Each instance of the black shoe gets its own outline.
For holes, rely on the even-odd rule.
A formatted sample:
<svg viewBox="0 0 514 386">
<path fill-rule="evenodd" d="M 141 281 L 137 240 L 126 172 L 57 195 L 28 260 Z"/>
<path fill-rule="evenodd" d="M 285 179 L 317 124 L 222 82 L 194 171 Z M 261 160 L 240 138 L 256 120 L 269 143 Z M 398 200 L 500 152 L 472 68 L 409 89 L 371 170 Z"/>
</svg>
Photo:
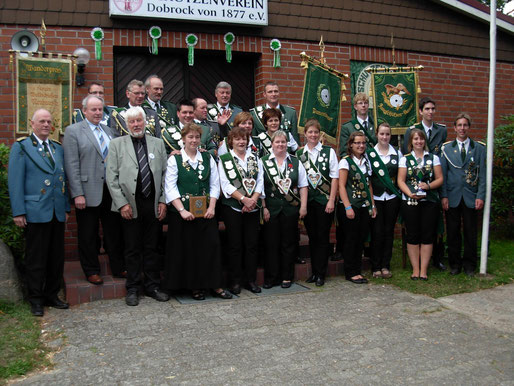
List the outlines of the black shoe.
<svg viewBox="0 0 514 386">
<path fill-rule="evenodd" d="M 290 288 L 292 284 L 292 281 L 284 281 L 286 280 L 282 281 L 281 286 L 281 288 Z"/>
<path fill-rule="evenodd" d="M 235 284 L 229 288 L 229 291 L 235 295 L 239 295 L 241 292 L 241 286 L 239 284 Z"/>
<path fill-rule="evenodd" d="M 247 286 L 247 289 L 251 291 L 253 293 L 261 293 L 261 288 L 258 286 L 253 282 L 249 282 Z"/>
<path fill-rule="evenodd" d="M 320 277 L 317 277 L 316 282 L 316 286 L 318 286 L 319 287 L 324 285 L 325 283 L 325 282 L 324 278 Z"/>
<path fill-rule="evenodd" d="M 316 275 L 312 274 L 306 281 L 306 283 L 313 283 L 317 281 L 318 277 Z"/>
<path fill-rule="evenodd" d="M 434 261 L 433 266 L 441 271 L 445 271 L 447 269 L 445 265 L 441 262 L 435 262 Z"/>
<path fill-rule="evenodd" d="M 419 276 L 411 276 L 410 279 L 414 281 L 418 281 L 419 280 Z"/>
<path fill-rule="evenodd" d="M 474 270 L 465 270 L 465 274 L 469 277 L 474 277 L 475 274 Z"/>
<path fill-rule="evenodd" d="M 156 288 L 146 293 L 147 296 L 151 297 L 160 302 L 164 302 L 168 301 L 170 297 L 169 296 L 167 293 L 163 292 Z"/>
<path fill-rule="evenodd" d="M 360 278 L 356 279 L 355 279 L 350 278 L 346 280 L 353 282 L 351 283 L 360 284 L 364 284 L 368 283 L 368 280 L 364 278 Z"/>
<path fill-rule="evenodd" d="M 37 304 L 33 303 L 32 305 L 31 303 L 31 312 L 33 316 L 42 317 L 44 314 L 44 309 L 42 305 L 38 303 Z"/>
<path fill-rule="evenodd" d="M 223 290 L 221 292 L 213 291 L 214 296 L 223 299 L 232 299 L 233 297 L 231 293 L 230 295 L 230 292 Z"/>
<path fill-rule="evenodd" d="M 192 294 L 192 299 L 199 301 L 205 300 L 205 296 L 203 292 L 204 291 L 193 291 Z"/>
<path fill-rule="evenodd" d="M 262 287 L 265 289 L 271 289 L 273 286 L 274 285 L 269 282 L 265 282 Z"/>
<path fill-rule="evenodd" d="M 449 274 L 454 276 L 460 274 L 461 271 L 460 268 L 452 268 L 450 272 L 451 273 Z"/>
<path fill-rule="evenodd" d="M 341 252 L 335 252 L 337 253 L 333 253 L 335 254 L 331 256 L 330 260 L 333 261 L 339 261 L 343 259 Z"/>
<path fill-rule="evenodd" d="M 45 303 L 46 306 L 52 307 L 58 309 L 67 309 L 69 308 L 69 304 L 60 300 L 58 297 L 55 297 L 55 298 L 47 300 Z"/>
<path fill-rule="evenodd" d="M 125 301 L 128 306 L 137 306 L 139 303 L 139 299 L 138 295 L 136 291 L 132 291 L 128 292 L 125 298 Z"/>
</svg>

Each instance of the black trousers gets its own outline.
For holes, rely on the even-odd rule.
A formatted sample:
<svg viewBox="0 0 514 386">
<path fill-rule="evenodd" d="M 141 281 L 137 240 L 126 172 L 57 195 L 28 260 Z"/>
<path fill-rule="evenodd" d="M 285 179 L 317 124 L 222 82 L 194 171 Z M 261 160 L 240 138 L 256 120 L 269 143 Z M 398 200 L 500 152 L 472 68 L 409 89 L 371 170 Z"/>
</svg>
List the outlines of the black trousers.
<svg viewBox="0 0 514 386">
<path fill-rule="evenodd" d="M 463 268 L 467 271 L 473 271 L 476 269 L 478 257 L 477 254 L 477 211 L 473 208 L 468 208 L 462 199 L 458 206 L 454 208 L 449 208 L 446 213 L 447 239 L 449 255 L 449 263 L 451 268 L 459 269 Z M 461 231 L 461 222 L 464 236 L 464 253 L 461 259 L 462 236 Z"/>
<path fill-rule="evenodd" d="M 44 304 L 45 299 L 52 299 L 56 297 L 62 281 L 64 264 L 64 223 L 57 220 L 55 216 L 49 223 L 27 223 L 25 230 L 25 243 L 26 251 L 24 263 L 25 263 L 26 282 L 29 301 L 33 304 Z"/>
<path fill-rule="evenodd" d="M 259 225 L 260 215 L 259 211 L 247 213 L 238 212 L 234 210 L 229 206 L 223 204 L 223 217 L 226 228 L 227 238 L 227 249 L 229 282 L 232 284 L 240 284 L 243 282 L 255 282 L 256 278 L 259 242 Z"/>
<path fill-rule="evenodd" d="M 87 207 L 84 209 L 75 209 L 78 229 L 78 243 L 79 255 L 82 268 L 86 277 L 95 274 L 100 274 L 100 265 L 98 259 L 98 251 L 97 238 L 99 231 L 99 220 L 102 223 L 104 247 L 109 257 L 110 266 L 113 275 L 120 275 L 125 269 L 123 253 L 123 239 L 121 225 L 121 217 L 119 213 L 111 211 L 112 200 L 110 194 L 106 185 L 104 183 L 102 203 L 96 207 Z"/>
<path fill-rule="evenodd" d="M 325 278 L 328 262 L 330 242 L 330 229 L 333 219 L 334 214 L 325 212 L 326 205 L 323 205 L 315 201 L 309 201 L 307 208 L 307 214 L 304 219 L 304 223 L 309 237 L 309 248 L 313 275 L 323 278 Z"/>
<path fill-rule="evenodd" d="M 392 199 L 385 201 L 375 200 L 377 212 L 376 218 L 371 220 L 372 233 L 371 242 L 372 256 L 371 254 L 372 271 L 378 271 L 384 268 L 390 269 L 390 264 L 392 256 L 393 243 L 394 239 L 394 230 L 400 207 L 401 200 L 398 196 Z"/>
<path fill-rule="evenodd" d="M 367 207 L 361 207 L 359 208 L 352 206 L 355 215 L 354 219 L 348 219 L 346 216 L 346 212 L 342 203 L 338 204 L 338 218 L 343 227 L 344 235 L 344 248 L 343 253 L 345 278 L 349 279 L 354 276 L 361 274 L 362 260 L 362 254 L 365 240 L 369 232 L 370 220 L 370 216 Z"/>
<path fill-rule="evenodd" d="M 265 263 L 265 281 L 272 284 L 277 284 L 282 280 L 293 280 L 294 276 L 294 264 L 297 239 L 298 217 L 298 213 L 287 216 L 281 211 L 277 216 L 272 216 L 268 222 L 263 227 L 266 254 Z"/>
<path fill-rule="evenodd" d="M 160 279 L 161 257 L 158 253 L 159 234 L 162 230 L 162 225 L 156 217 L 154 207 L 154 196 L 149 197 L 151 198 L 137 199 L 137 207 L 138 217 L 130 220 L 121 219 L 125 244 L 125 263 L 127 271 L 127 276 L 126 285 L 127 291 L 136 290 L 141 284 L 141 274 L 143 273 L 145 290 L 149 292 L 154 289 L 159 288 L 160 284 Z"/>
</svg>

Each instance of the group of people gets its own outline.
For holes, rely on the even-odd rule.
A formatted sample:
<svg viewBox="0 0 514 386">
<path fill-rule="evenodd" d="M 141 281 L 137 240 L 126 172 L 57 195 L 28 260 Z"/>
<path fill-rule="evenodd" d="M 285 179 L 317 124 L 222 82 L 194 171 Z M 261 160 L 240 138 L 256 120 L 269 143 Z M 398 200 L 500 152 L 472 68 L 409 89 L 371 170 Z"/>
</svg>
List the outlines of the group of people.
<svg viewBox="0 0 514 386">
<path fill-rule="evenodd" d="M 372 277 L 389 278 L 395 226 L 400 212 L 407 231 L 407 247 L 413 270 L 412 280 L 426 280 L 441 207 L 446 211 L 451 274 L 458 274 L 462 268 L 470 275 L 476 267 L 476 211 L 482 207 L 485 193 L 485 146 L 467 136 L 472 118 L 462 113 L 455 120 L 456 141 L 445 143 L 446 127 L 434 123 L 435 102 L 428 97 L 420 100 L 421 123 L 406 131 L 402 152 L 391 145 L 391 129 L 385 121 L 376 128 L 368 115 L 369 99 L 363 92 L 354 96 L 356 118 L 341 127 L 340 161 L 332 147 L 323 144 L 320 123 L 314 118 L 304 124 L 305 145 L 300 147 L 295 109 L 279 103 L 280 92 L 275 82 L 267 82 L 263 90 L 266 103 L 245 112 L 230 103 L 231 85 L 221 81 L 215 89 L 216 103 L 208 104 L 204 99 L 182 100 L 177 105 L 162 100 L 164 85 L 156 74 L 144 81 L 134 80 L 127 85 L 127 107 L 104 106 L 102 84 L 92 84 L 80 110 L 74 112 L 75 123 L 66 128 L 62 145 L 50 138 L 52 118 L 48 110 L 38 109 L 31 120 L 33 134 L 14 143 L 9 165 L 9 188 L 15 224 L 26 229 L 27 284 L 33 315 L 43 316 L 45 305 L 66 309 L 69 305 L 57 297 L 64 261 L 64 224 L 70 211 L 69 196 L 75 205 L 80 263 L 88 282 L 103 285 L 98 258 L 100 222 L 103 230 L 103 242 L 113 276 L 126 278 L 126 305 L 137 306 L 142 288 L 147 296 L 166 302 L 171 291 L 188 290 L 194 300 L 204 300 L 207 294 L 227 300 L 240 293 L 242 286 L 257 294 L 263 290 L 255 283 L 260 249 L 264 249 L 264 288 L 292 286 L 299 241 L 299 219 L 303 219 L 308 234 L 312 273 L 307 281 L 323 287 L 330 253 L 330 231 L 335 215 L 338 221 L 338 244 L 343 253 L 345 278 L 358 285 L 368 282 L 361 272 L 363 248 L 367 237 L 371 235 Z M 464 218 L 465 258 L 460 258 L 460 220 Z M 225 224 L 226 242 L 220 243 L 218 221 Z M 161 253 L 163 223 L 167 225 L 164 260 Z M 226 256 L 227 287 L 222 278 L 222 256 Z"/>
</svg>

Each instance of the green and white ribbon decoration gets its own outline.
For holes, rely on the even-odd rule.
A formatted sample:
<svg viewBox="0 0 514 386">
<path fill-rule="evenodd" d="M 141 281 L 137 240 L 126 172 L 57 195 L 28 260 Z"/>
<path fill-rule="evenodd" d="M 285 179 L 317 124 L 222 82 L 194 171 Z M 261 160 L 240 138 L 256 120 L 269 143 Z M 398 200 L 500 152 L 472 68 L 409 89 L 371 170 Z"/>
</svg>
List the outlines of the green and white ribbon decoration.
<svg viewBox="0 0 514 386">
<path fill-rule="evenodd" d="M 280 40 L 276 39 L 272 39 L 270 43 L 270 47 L 273 52 L 274 50 L 274 54 L 273 67 L 277 68 L 281 67 L 280 58 L 280 54 L 281 44 Z"/>
<path fill-rule="evenodd" d="M 193 67 L 194 63 L 194 47 L 198 42 L 198 37 L 194 34 L 188 34 L 186 37 L 186 41 L 188 48 L 188 65 Z"/>
<path fill-rule="evenodd" d="M 156 26 L 152 26 L 149 30 L 149 34 L 152 39 L 152 45 L 150 51 L 153 55 L 158 55 L 158 40 L 162 35 L 162 31 L 160 27 Z"/>
<path fill-rule="evenodd" d="M 231 32 L 227 32 L 224 36 L 225 47 L 226 51 L 226 61 L 231 64 L 232 56 L 232 46 L 235 40 L 235 35 Z"/>
<path fill-rule="evenodd" d="M 95 56 L 96 60 L 101 60 L 102 56 L 101 43 L 104 38 L 104 32 L 101 27 L 97 27 L 92 29 L 91 34 L 92 39 L 95 41 Z"/>
</svg>

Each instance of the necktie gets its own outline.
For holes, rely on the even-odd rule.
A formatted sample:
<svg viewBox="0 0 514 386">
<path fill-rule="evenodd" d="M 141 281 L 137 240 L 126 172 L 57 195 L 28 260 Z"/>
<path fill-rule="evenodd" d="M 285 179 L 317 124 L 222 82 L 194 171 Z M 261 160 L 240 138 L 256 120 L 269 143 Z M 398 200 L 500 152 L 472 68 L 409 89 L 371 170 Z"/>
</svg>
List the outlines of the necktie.
<svg viewBox="0 0 514 386">
<path fill-rule="evenodd" d="M 43 148 L 44 146 L 45 153 L 53 169 L 54 166 L 55 168 L 55 163 L 51 154 L 49 150 L 49 149 L 48 145 L 46 141 L 43 142 Z"/>
<path fill-rule="evenodd" d="M 141 182 L 142 192 L 145 197 L 149 197 L 151 190 L 151 184 L 150 173 L 147 156 L 145 150 L 142 140 L 137 140 L 137 155 L 140 172 L 141 178 Z"/>
<path fill-rule="evenodd" d="M 100 145 L 100 149 L 104 160 L 106 158 L 108 151 L 108 149 L 103 136 L 102 133 L 101 129 L 97 126 L 95 129 L 98 139 Z"/>
<path fill-rule="evenodd" d="M 366 121 L 364 121 L 363 124 L 364 129 L 367 130 L 368 128 L 368 122 Z"/>
<path fill-rule="evenodd" d="M 431 131 L 430 128 L 427 132 L 427 143 L 430 139 L 431 135 Z"/>
<path fill-rule="evenodd" d="M 463 142 L 461 145 L 461 158 L 462 162 L 464 162 L 466 157 L 466 152 L 465 145 Z"/>
</svg>

